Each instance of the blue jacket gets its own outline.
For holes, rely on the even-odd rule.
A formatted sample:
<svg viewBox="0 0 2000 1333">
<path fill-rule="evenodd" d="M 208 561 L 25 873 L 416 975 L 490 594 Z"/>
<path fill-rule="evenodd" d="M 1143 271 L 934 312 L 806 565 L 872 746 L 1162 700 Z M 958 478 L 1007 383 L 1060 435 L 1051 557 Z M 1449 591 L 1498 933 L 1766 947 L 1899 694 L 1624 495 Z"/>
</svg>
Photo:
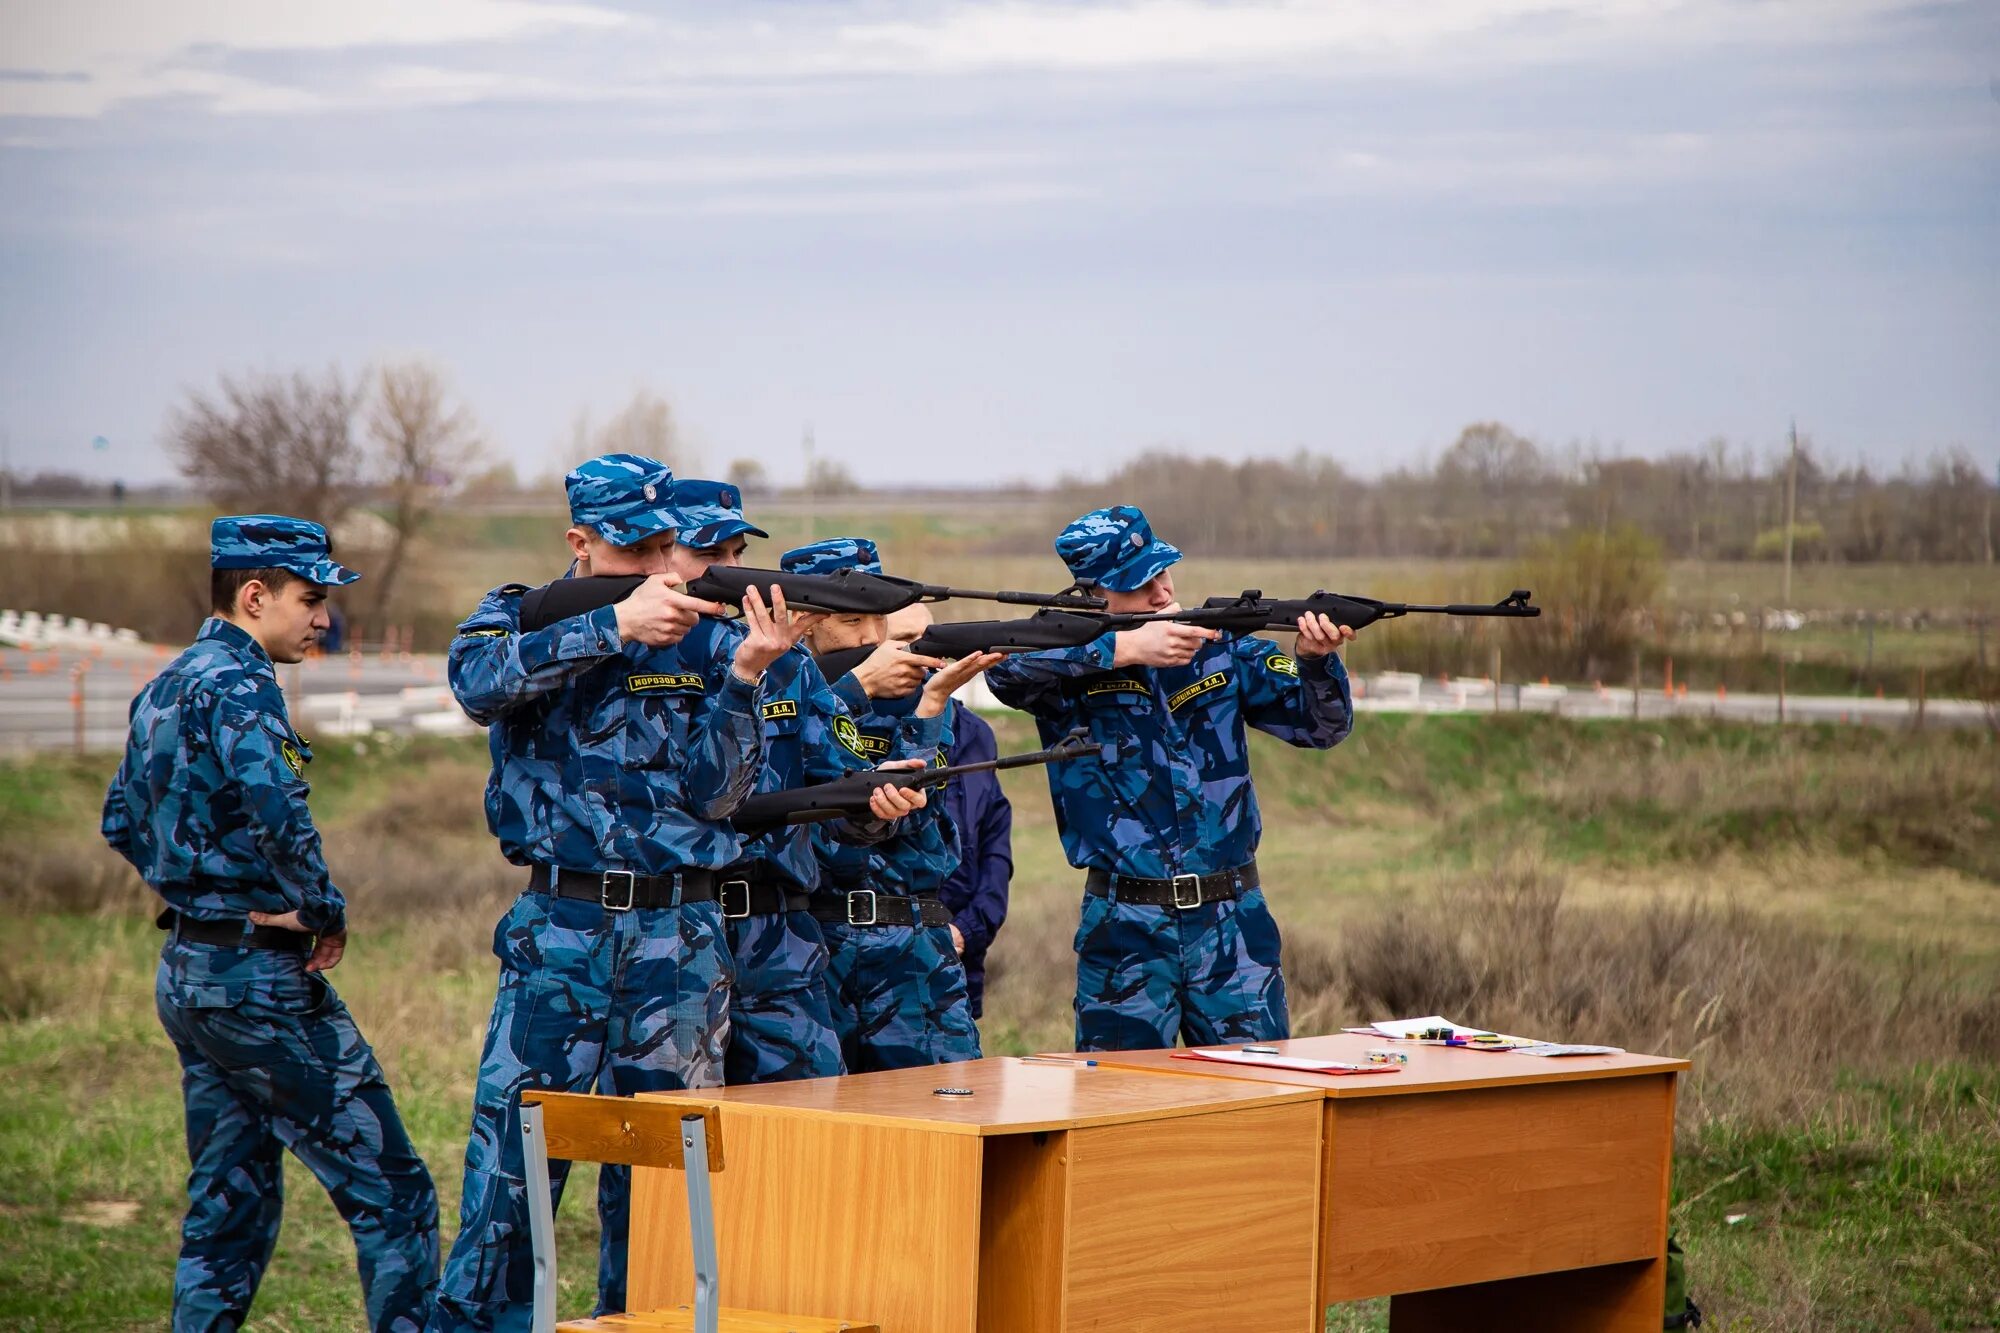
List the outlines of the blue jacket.
<svg viewBox="0 0 2000 1333">
<path fill-rule="evenodd" d="M 940 891 L 940 900 L 954 913 L 954 921 L 965 941 L 963 960 L 976 1013 L 981 1006 L 985 954 L 1005 920 L 1013 865 L 1011 854 L 1011 807 L 996 773 L 985 772 L 956 777 L 948 783 L 943 797 L 959 838 L 961 860 Z M 959 709 L 953 722 L 954 738 L 948 761 L 953 765 L 990 761 L 997 757 L 997 742 L 991 727 L 971 709 Z"/>
<path fill-rule="evenodd" d="M 123 759 L 106 795 L 102 835 L 173 908 L 194 919 L 241 921 L 249 911 L 298 912 L 302 923 L 319 932 L 344 930 L 344 898 L 328 876 L 319 835 L 307 807 L 309 748 L 292 728 L 271 659 L 248 633 L 224 619 L 210 618 L 191 645 L 140 691 L 130 707 L 131 732 Z"/>
<path fill-rule="evenodd" d="M 824 886 L 838 893 L 864 889 L 906 895 L 937 892 L 958 861 L 957 838 L 945 804 L 933 789 L 926 807 L 897 822 L 892 836 L 867 846 L 844 841 L 828 826 L 817 827 L 814 845 L 825 873 Z M 870 700 L 852 687 L 837 691 L 843 699 L 861 698 L 867 707 L 839 724 L 846 744 L 863 755 L 872 766 L 895 758 L 917 758 L 942 767 L 952 742 L 952 719 L 957 706 L 950 703 L 939 717 L 924 719 L 913 715 L 922 698 L 919 690 L 898 699 Z M 840 684 L 852 681 L 851 673 Z"/>
<path fill-rule="evenodd" d="M 459 628 L 448 655 L 451 690 L 469 717 L 489 729 L 493 769 L 484 800 L 489 824 L 509 861 L 591 871 L 619 869 L 659 875 L 690 867 L 720 869 L 740 858 L 742 840 L 725 821 L 752 789 L 763 763 L 762 692 L 735 675 L 730 662 L 742 632 L 729 622 L 703 617 L 682 641 L 665 649 L 619 641 L 614 607 L 601 608 L 528 633 L 519 633 L 519 606 L 526 587 L 516 584 L 495 589 Z"/>
<path fill-rule="evenodd" d="M 1296 746 L 1327 749 L 1348 735 L 1353 720 L 1348 678 L 1337 656 L 1296 661 L 1265 638 L 1227 636 L 1205 645 L 1189 665 L 1176 668 L 1113 668 L 1114 636 L 1108 634 L 1080 647 L 1009 657 L 986 674 L 998 699 L 1033 715 L 1048 746 L 1079 725 L 1108 748 L 1106 762 L 1051 764 L 1048 773 L 1061 838 L 1071 864 L 1148 878 L 1225 870 L 1250 861 L 1260 840 L 1261 822 L 1249 767 L 1246 726 L 1253 726 Z"/>
<path fill-rule="evenodd" d="M 764 763 L 755 790 L 761 793 L 830 781 L 877 765 L 863 754 L 859 735 L 841 699 L 831 690 L 810 654 L 802 646 L 785 655 L 767 671 L 763 693 Z M 814 848 L 814 825 L 804 824 L 778 828 L 747 841 L 741 859 L 760 862 L 770 871 L 808 893 L 818 887 L 821 877 L 819 859 Z M 880 841 L 894 832 L 890 826 L 871 819 L 833 821 L 825 828 L 841 842 L 862 844 Z"/>
</svg>

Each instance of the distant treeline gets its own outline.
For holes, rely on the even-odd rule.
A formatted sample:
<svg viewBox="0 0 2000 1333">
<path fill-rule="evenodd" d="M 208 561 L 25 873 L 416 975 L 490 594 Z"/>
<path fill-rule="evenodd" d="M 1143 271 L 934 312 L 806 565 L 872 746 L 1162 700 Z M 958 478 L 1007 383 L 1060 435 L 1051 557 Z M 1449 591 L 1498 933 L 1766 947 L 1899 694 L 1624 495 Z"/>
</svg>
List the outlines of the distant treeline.
<svg viewBox="0 0 2000 1333">
<path fill-rule="evenodd" d="M 1375 480 L 1359 478 L 1329 459 L 1303 452 L 1289 459 L 1234 461 L 1155 451 L 1136 458 L 1105 478 L 1066 479 L 1060 489 L 1083 504 L 1139 503 L 1158 527 L 1207 552 L 1246 555 L 1487 557 L 1523 554 L 1539 539 L 1565 531 L 1638 529 L 1672 558 L 1728 560 L 1780 558 L 1784 546 L 1787 458 L 1763 459 L 1722 442 L 1660 458 L 1607 458 L 1548 451 L 1496 422 L 1470 425 L 1433 466 L 1397 469 Z M 1862 465 L 1828 466 L 1802 438 L 1796 468 L 1794 559 L 1805 561 L 1994 561 L 1996 549 L 1995 485 L 1964 449 L 1952 449 L 1888 475 Z"/>
</svg>

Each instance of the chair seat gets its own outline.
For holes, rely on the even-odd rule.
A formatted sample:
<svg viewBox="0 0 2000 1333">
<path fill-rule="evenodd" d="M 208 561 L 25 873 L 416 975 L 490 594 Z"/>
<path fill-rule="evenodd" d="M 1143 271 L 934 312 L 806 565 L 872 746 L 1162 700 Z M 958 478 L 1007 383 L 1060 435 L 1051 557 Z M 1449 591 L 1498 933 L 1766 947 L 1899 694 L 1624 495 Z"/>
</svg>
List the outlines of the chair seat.
<svg viewBox="0 0 2000 1333">
<path fill-rule="evenodd" d="M 844 1320 L 725 1308 L 718 1312 L 719 1333 L 879 1333 L 879 1325 L 856 1323 Z M 693 1333 L 693 1307 L 684 1305 L 650 1312 L 614 1314 L 559 1323 L 557 1333 L 632 1333 L 636 1330 L 649 1330 L 655 1333 Z"/>
</svg>

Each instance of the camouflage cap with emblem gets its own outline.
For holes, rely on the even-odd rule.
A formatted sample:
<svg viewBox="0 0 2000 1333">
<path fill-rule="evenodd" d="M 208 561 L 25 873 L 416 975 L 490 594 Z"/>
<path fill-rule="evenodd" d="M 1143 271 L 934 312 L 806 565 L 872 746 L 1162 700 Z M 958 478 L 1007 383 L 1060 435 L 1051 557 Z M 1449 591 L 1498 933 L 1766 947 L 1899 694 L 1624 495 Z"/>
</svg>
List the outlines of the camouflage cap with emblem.
<svg viewBox="0 0 2000 1333">
<path fill-rule="evenodd" d="M 322 586 L 347 586 L 362 576 L 331 559 L 331 542 L 326 529 L 316 522 L 289 516 L 259 514 L 217 517 L 211 524 L 211 568 L 221 570 L 280 568 Z"/>
<path fill-rule="evenodd" d="M 1181 558 L 1181 550 L 1155 536 L 1144 513 L 1137 506 L 1119 505 L 1087 512 L 1067 525 L 1054 541 L 1054 548 L 1077 581 L 1092 581 L 1106 590 L 1121 592 L 1135 591 Z"/>
<path fill-rule="evenodd" d="M 594 530 L 615 546 L 629 546 L 657 533 L 674 531 L 681 525 L 672 505 L 673 476 L 666 463 L 639 455 L 615 452 L 587 460 L 565 475 L 565 484 L 573 524 Z"/>
<path fill-rule="evenodd" d="M 679 519 L 678 544 L 689 548 L 706 550 L 740 534 L 768 538 L 769 534 L 749 522 L 742 512 L 741 491 L 733 485 L 709 480 L 684 478 L 673 482 L 670 499 Z"/>
<path fill-rule="evenodd" d="M 883 572 L 876 543 L 868 539 L 856 537 L 840 537 L 818 541 L 786 551 L 780 559 L 783 572 L 809 574 L 830 574 L 849 568 L 863 573 L 878 574 Z"/>
</svg>

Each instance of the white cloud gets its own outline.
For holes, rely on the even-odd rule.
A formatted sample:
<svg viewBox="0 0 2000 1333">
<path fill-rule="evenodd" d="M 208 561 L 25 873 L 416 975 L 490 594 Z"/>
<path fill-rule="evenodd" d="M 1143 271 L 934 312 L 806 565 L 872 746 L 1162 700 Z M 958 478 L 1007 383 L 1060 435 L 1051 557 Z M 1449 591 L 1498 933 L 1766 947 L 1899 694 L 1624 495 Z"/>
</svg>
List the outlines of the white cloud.
<svg viewBox="0 0 2000 1333">
<path fill-rule="evenodd" d="M 212 72 L 215 55 L 225 52 L 334 52 L 360 47 L 431 47 L 511 40 L 568 29 L 604 30 L 630 22 L 618 12 L 582 4 L 540 3 L 534 0 L 344 0 L 340 3 L 279 4 L 256 0 L 66 0 L 59 4 L 14 4 L 0 13 L 0 64 L 11 70 L 60 74 L 62 79 L 0 79 L 0 116 L 91 117 L 131 100 L 180 96 L 204 97 L 217 112 L 298 111 L 325 104 L 326 99 L 299 90 Z"/>
</svg>

